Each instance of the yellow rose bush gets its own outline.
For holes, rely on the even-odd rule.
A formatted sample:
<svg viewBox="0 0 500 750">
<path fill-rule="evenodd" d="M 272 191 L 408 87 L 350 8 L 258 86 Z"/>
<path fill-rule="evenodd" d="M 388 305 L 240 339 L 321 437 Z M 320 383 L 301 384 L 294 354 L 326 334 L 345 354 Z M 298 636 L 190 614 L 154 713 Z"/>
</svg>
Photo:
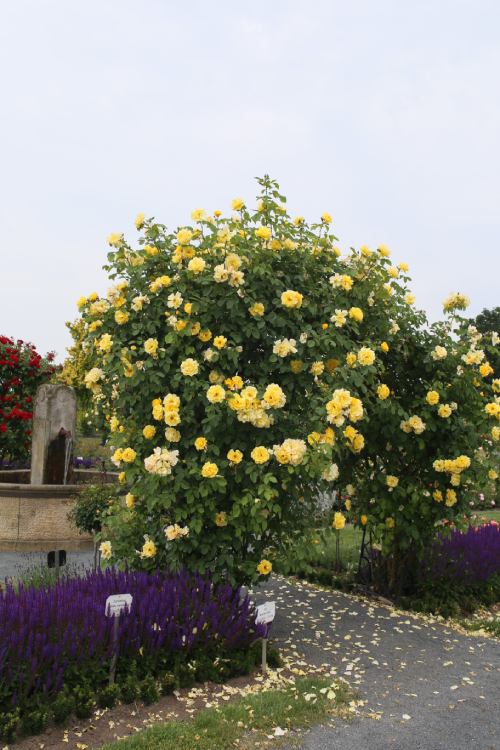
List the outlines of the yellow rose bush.
<svg viewBox="0 0 500 750">
<path fill-rule="evenodd" d="M 232 584 L 253 582 L 270 571 L 267 552 L 285 550 L 308 525 L 318 492 L 333 488 L 332 482 L 351 482 L 356 489 L 353 516 L 383 542 L 385 551 L 428 539 L 436 523 L 452 519 L 465 510 L 467 483 L 486 469 L 487 460 L 475 460 L 487 430 L 498 424 L 497 414 L 485 404 L 497 403 L 487 381 L 476 369 L 484 362 L 466 364 L 461 357 L 472 349 L 470 339 L 451 334 L 448 322 L 424 330 L 425 316 L 409 303 L 405 263 L 395 275 L 386 246 L 340 254 L 325 215 L 312 225 L 289 218 L 277 184 L 265 176 L 257 209 L 251 210 L 242 199 L 235 199 L 237 214 L 230 219 L 195 208 L 191 214 L 194 224 L 171 231 L 145 216 L 139 226 L 138 246 L 133 248 L 123 234 L 113 234 L 106 268 L 114 284 L 104 301 L 96 298 L 80 306 L 98 360 L 86 378 L 99 409 L 120 423 L 113 435 L 114 461 L 135 500 L 132 508 L 117 504 L 108 518 L 114 563 L 152 570 L 169 565 L 210 574 L 215 582 L 228 574 Z M 434 460 L 468 456 L 472 464 L 460 470 L 455 504 L 436 503 L 429 489 L 444 485 L 444 475 L 433 468 Z M 431 391 L 439 394 L 441 403 L 430 404 L 426 396 Z M 452 411 L 446 419 L 437 412 L 444 402 Z M 128 319 L 116 318 L 116 303 Z M 484 397 L 473 383 L 479 376 Z"/>
</svg>

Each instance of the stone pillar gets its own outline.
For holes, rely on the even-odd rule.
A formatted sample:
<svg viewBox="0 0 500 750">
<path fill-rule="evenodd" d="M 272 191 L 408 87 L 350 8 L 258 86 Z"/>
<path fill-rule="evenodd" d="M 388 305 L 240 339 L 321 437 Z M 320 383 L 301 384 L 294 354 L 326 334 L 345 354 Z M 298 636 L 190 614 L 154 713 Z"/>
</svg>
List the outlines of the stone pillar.
<svg viewBox="0 0 500 750">
<path fill-rule="evenodd" d="M 69 386 L 44 384 L 39 387 L 34 403 L 33 436 L 32 445 L 31 484 L 37 485 L 50 484 L 73 484 L 73 462 L 77 407 L 77 399 L 73 388 Z"/>
</svg>

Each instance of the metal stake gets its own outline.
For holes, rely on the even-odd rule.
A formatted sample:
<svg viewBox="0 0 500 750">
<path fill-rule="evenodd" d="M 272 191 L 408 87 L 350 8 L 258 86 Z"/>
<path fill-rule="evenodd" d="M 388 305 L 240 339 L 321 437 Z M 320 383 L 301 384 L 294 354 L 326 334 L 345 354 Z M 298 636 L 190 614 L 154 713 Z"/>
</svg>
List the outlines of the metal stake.
<svg viewBox="0 0 500 750">
<path fill-rule="evenodd" d="M 117 651 L 118 633 L 119 619 L 119 615 L 114 617 L 113 643 L 114 649 L 113 655 L 111 663 L 109 681 L 109 685 L 114 684 L 116 663 L 117 663 Z"/>
<path fill-rule="evenodd" d="M 267 665 L 267 639 L 263 638 L 262 641 L 262 675 L 264 676 L 266 675 Z"/>
</svg>

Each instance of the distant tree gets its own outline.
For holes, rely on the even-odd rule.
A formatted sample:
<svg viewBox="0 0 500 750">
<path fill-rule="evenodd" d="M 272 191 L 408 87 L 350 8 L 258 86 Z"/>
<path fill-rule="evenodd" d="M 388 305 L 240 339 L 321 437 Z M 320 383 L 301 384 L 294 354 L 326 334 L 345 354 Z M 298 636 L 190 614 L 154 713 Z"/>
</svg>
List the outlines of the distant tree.
<svg viewBox="0 0 500 750">
<path fill-rule="evenodd" d="M 470 324 L 475 326 L 482 335 L 490 335 L 494 332 L 500 333 L 500 307 L 496 307 L 491 310 L 485 309 L 475 318 L 470 319 Z M 500 355 L 494 351 L 488 353 L 489 361 L 495 372 L 495 377 L 500 377 Z"/>
</svg>

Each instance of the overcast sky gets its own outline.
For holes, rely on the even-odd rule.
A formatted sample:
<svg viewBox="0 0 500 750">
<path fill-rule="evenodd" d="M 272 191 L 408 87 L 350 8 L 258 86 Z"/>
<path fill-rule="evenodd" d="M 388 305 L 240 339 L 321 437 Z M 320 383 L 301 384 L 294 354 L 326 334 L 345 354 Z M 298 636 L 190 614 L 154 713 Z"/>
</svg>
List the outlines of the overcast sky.
<svg viewBox="0 0 500 750">
<path fill-rule="evenodd" d="M 472 315 L 500 304 L 499 197 L 500 91 L 499 0 L 256 0 L 252 2 L 145 0 L 0 0 L 1 128 L 0 248 L 1 256 L 0 333 L 35 342 L 41 354 L 54 348 L 61 362 L 71 341 L 63 322 L 77 317 L 76 299 L 93 291 L 105 292 L 106 235 L 120 231 L 135 239 L 134 216 L 141 211 L 172 227 L 189 222 L 193 207 L 230 212 L 230 200 L 241 195 L 251 206 L 258 189 L 252 178 L 268 173 L 279 182 L 293 216 L 299 213 L 312 221 L 328 210 L 342 249 L 384 243 L 391 249 L 393 262 L 408 261 L 418 304 L 435 320 L 441 316 L 441 302 L 451 290 L 470 294 Z"/>
</svg>

